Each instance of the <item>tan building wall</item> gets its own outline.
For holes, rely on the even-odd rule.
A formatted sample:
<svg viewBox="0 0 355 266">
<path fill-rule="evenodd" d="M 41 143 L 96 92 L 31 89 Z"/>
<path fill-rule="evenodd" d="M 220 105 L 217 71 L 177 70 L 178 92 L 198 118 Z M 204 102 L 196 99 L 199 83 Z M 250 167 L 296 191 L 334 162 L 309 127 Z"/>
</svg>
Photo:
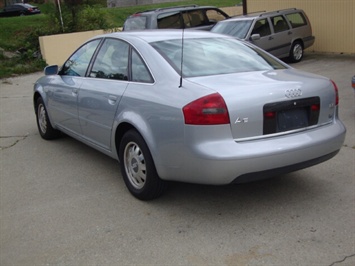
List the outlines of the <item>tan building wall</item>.
<svg viewBox="0 0 355 266">
<path fill-rule="evenodd" d="M 95 31 L 91 31 L 76 33 L 72 33 L 55 35 L 45 36 L 39 37 L 40 47 L 41 53 L 43 58 L 48 65 L 62 65 L 67 58 L 82 44 L 87 40 L 97 35 L 103 34 L 105 32 L 102 30 L 97 30 Z"/>
<path fill-rule="evenodd" d="M 355 54 L 355 0 L 247 0 L 247 7 L 248 13 L 264 10 L 267 11 L 297 7 L 303 9 L 311 22 L 313 34 L 316 38 L 315 44 L 307 50 L 321 52 L 342 53 Z"/>
<path fill-rule="evenodd" d="M 48 65 L 62 65 L 67 58 L 82 44 L 87 40 L 97 35 L 103 34 L 105 32 L 102 30 L 95 31 L 91 31 L 75 33 L 64 34 L 45 36 L 39 37 L 40 47 L 41 53 L 43 58 Z M 242 7 L 229 7 L 227 8 L 222 8 L 227 14 L 233 15 L 242 14 Z"/>
</svg>

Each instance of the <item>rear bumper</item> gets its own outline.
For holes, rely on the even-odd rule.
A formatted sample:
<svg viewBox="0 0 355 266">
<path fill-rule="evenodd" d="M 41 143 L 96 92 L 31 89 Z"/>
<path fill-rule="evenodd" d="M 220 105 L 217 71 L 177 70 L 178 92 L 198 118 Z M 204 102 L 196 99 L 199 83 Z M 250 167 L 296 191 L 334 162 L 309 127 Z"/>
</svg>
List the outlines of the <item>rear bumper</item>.
<svg viewBox="0 0 355 266">
<path fill-rule="evenodd" d="M 312 46 L 313 45 L 315 41 L 315 37 L 313 36 L 309 36 L 305 38 L 303 38 L 304 48 L 305 49 Z"/>
<path fill-rule="evenodd" d="M 339 151 L 339 150 L 336 151 L 331 153 L 320 157 L 299 163 L 292 165 L 287 166 L 268 170 L 258 172 L 254 172 L 246 174 L 244 174 L 236 178 L 232 183 L 238 184 L 239 183 L 245 183 L 254 181 L 261 180 L 285 174 L 302 169 L 313 166 L 328 160 L 334 157 Z"/>
<path fill-rule="evenodd" d="M 162 179 L 194 183 L 205 184 L 221 185 L 233 183 L 241 183 L 253 181 L 283 174 L 309 167 L 327 160 L 336 155 L 342 146 L 345 138 L 346 129 L 340 120 L 335 120 L 334 123 L 311 130 L 296 133 L 272 138 L 248 141 L 239 143 L 232 140 L 231 139 L 229 126 L 221 126 L 218 131 L 208 134 L 204 131 L 197 132 L 193 129 L 187 131 L 185 149 L 179 152 L 180 156 L 179 165 L 172 168 L 157 166 L 158 172 Z M 170 160 L 167 154 L 164 160 Z"/>
</svg>

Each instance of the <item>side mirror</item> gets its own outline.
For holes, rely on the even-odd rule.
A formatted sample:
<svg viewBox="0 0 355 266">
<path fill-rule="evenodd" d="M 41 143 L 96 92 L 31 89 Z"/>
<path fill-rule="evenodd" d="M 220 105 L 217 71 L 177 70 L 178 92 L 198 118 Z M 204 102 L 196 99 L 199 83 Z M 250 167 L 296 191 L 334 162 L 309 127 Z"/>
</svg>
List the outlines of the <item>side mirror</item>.
<svg viewBox="0 0 355 266">
<path fill-rule="evenodd" d="M 254 34 L 251 36 L 251 40 L 254 41 L 261 39 L 260 38 L 260 34 Z"/>
<path fill-rule="evenodd" d="M 53 65 L 45 67 L 44 72 L 45 75 L 54 75 L 58 74 L 58 65 Z"/>
</svg>

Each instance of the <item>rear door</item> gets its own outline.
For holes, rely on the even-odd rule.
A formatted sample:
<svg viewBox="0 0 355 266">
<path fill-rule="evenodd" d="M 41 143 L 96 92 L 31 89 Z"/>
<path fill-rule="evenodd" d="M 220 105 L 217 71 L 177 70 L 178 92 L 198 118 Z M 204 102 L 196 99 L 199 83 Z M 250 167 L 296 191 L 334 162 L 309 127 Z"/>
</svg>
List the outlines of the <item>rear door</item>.
<svg viewBox="0 0 355 266">
<path fill-rule="evenodd" d="M 254 25 L 251 35 L 256 34 L 260 34 L 260 39 L 251 40 L 253 43 L 266 51 L 278 57 L 288 55 L 292 39 L 292 34 L 288 24 L 286 20 L 282 15 L 278 15 L 270 18 L 265 18 L 257 20 Z"/>
<path fill-rule="evenodd" d="M 270 52 L 274 55 L 279 57 L 286 56 L 289 54 L 290 48 L 292 41 L 292 32 L 284 16 L 280 15 L 278 15 L 270 18 L 271 24 L 273 28 L 273 33 L 272 38 L 270 41 L 271 45 L 272 43 L 272 49 L 271 47 Z"/>
</svg>

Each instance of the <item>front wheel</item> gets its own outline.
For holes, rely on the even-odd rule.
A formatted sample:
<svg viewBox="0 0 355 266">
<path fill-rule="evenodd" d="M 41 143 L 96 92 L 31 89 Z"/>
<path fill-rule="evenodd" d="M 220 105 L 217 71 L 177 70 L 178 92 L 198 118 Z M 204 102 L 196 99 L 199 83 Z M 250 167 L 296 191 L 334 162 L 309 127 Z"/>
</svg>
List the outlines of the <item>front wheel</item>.
<svg viewBox="0 0 355 266">
<path fill-rule="evenodd" d="M 303 46 L 301 42 L 297 41 L 292 44 L 292 45 L 289 56 L 290 60 L 295 63 L 300 62 L 303 57 Z"/>
<path fill-rule="evenodd" d="M 42 98 L 40 97 L 39 97 L 36 102 L 36 119 L 39 132 L 42 138 L 48 140 L 56 138 L 60 135 L 60 132 L 52 127 L 48 116 L 47 111 Z"/>
<path fill-rule="evenodd" d="M 147 145 L 141 135 L 136 130 L 130 130 L 125 133 L 121 141 L 119 151 L 119 157 L 121 164 L 121 170 L 126 186 L 132 195 L 141 200 L 149 200 L 157 198 L 163 193 L 166 187 L 166 182 L 160 179 L 158 175 L 151 155 Z"/>
</svg>

